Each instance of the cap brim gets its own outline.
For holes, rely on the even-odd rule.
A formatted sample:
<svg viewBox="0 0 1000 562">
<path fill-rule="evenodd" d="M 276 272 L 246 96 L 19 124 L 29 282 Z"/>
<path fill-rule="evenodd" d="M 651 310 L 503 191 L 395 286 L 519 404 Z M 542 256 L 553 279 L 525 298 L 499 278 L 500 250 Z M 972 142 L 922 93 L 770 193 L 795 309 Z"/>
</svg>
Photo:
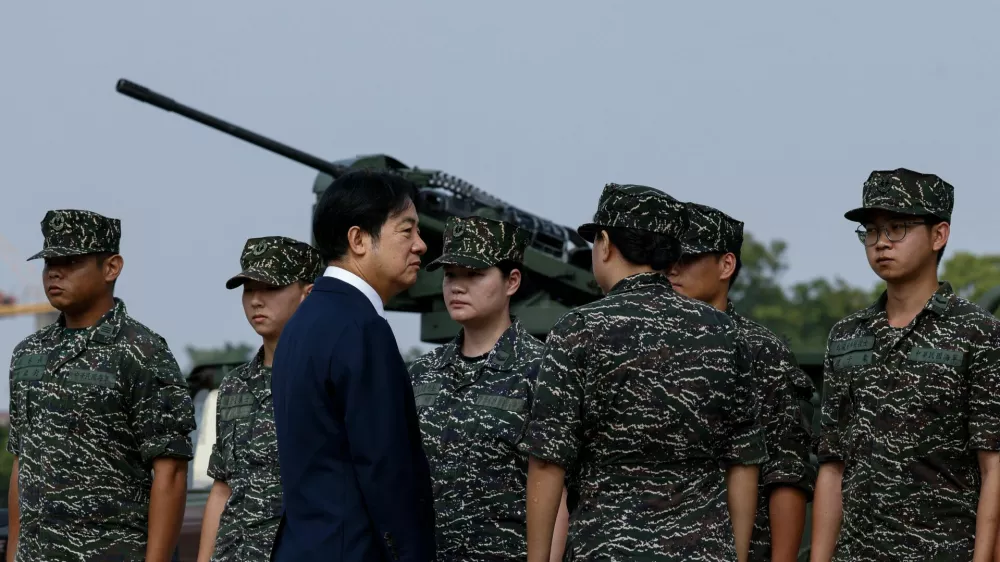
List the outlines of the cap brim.
<svg viewBox="0 0 1000 562">
<path fill-rule="evenodd" d="M 577 227 L 577 233 L 589 243 L 593 243 L 602 226 L 595 223 L 587 223 Z"/>
<path fill-rule="evenodd" d="M 75 248 L 63 247 L 49 247 L 29 257 L 26 261 L 30 261 L 38 259 L 59 257 L 78 256 L 99 253 L 91 250 L 83 250 Z"/>
<path fill-rule="evenodd" d="M 948 220 L 935 214 L 917 209 L 892 207 L 886 206 L 872 206 L 870 207 L 862 207 L 853 209 L 845 213 L 844 216 L 847 220 L 854 222 L 864 222 L 871 213 L 881 211 L 895 213 L 902 215 L 915 216 L 922 216 L 935 217 L 945 220 Z"/>
<path fill-rule="evenodd" d="M 692 255 L 712 253 L 720 252 L 721 251 L 704 245 L 682 243 L 681 249 L 683 254 L 688 255 Z"/>
<path fill-rule="evenodd" d="M 283 287 L 294 283 L 297 279 L 284 276 L 276 276 L 267 272 L 249 269 L 244 271 L 229 279 L 226 283 L 226 288 L 230 290 L 240 286 L 247 281 L 255 281 L 278 287 Z"/>
<path fill-rule="evenodd" d="M 425 268 L 426 271 L 431 272 L 445 265 L 455 265 L 475 269 L 485 269 L 491 267 L 495 264 L 477 257 L 455 254 L 445 254 L 429 263 Z"/>
</svg>

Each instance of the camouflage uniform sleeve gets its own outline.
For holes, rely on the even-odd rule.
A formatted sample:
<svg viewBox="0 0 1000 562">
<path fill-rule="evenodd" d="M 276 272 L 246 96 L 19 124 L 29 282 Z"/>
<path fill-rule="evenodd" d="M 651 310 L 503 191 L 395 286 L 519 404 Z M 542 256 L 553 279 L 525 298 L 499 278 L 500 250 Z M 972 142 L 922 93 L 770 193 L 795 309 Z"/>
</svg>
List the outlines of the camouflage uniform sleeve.
<svg viewBox="0 0 1000 562">
<path fill-rule="evenodd" d="M 163 341 L 150 356 L 142 358 L 136 365 L 136 372 L 132 374 L 133 378 L 132 398 L 133 402 L 132 429 L 138 440 L 143 461 L 147 463 L 158 457 L 193 458 L 193 448 L 190 434 L 195 428 L 193 405 L 186 382 L 175 358 Z"/>
<path fill-rule="evenodd" d="M 843 383 L 838 374 L 832 368 L 828 345 L 824 359 L 823 368 L 823 387 L 821 399 L 820 424 L 818 434 L 815 439 L 816 444 L 815 448 L 817 459 L 819 463 L 842 461 L 845 457 L 841 442 L 841 431 L 845 389 Z"/>
<path fill-rule="evenodd" d="M 592 348 L 593 337 L 580 314 L 568 313 L 553 327 L 547 339 L 541 362 L 538 367 L 533 393 L 529 425 L 525 437 L 520 446 L 521 450 L 529 455 L 559 465 L 569 473 L 576 462 L 583 432 L 583 415 L 586 399 L 587 350 Z"/>
<path fill-rule="evenodd" d="M 810 451 L 812 444 L 811 426 L 802 409 L 802 402 L 811 399 L 812 391 L 805 384 L 809 380 L 800 370 L 794 357 L 786 347 L 775 342 L 767 342 L 761 349 L 757 360 L 754 364 L 756 379 L 760 384 L 762 416 L 765 428 L 765 440 L 769 459 L 761 468 L 760 482 L 763 487 L 793 486 L 811 495 L 815 485 L 816 469 L 810 459 Z"/>
<path fill-rule="evenodd" d="M 752 374 L 750 352 L 745 342 L 735 336 L 731 341 L 733 371 L 731 379 L 732 383 L 728 390 L 727 397 L 729 402 L 722 428 L 723 436 L 719 454 L 723 467 L 727 468 L 734 465 L 760 465 L 768 459 L 764 436 L 764 432 L 759 420 L 760 404 Z"/>
<path fill-rule="evenodd" d="M 19 427 L 20 425 L 20 415 L 18 407 L 18 400 L 14 400 L 14 383 L 13 379 L 14 363 L 14 359 L 17 355 L 17 350 L 15 349 L 10 362 L 9 379 L 9 406 L 8 419 L 9 423 L 8 438 L 6 446 L 7 452 L 18 457 L 21 451 L 21 447 Z"/>
<path fill-rule="evenodd" d="M 231 443 L 227 436 L 225 425 L 221 417 L 221 406 L 225 387 L 220 385 L 220 388 L 216 398 L 216 440 L 212 447 L 207 473 L 209 477 L 222 482 L 228 482 L 230 475 L 231 467 L 226 460 L 231 458 L 230 449 Z"/>
<path fill-rule="evenodd" d="M 970 385 L 969 448 L 987 451 L 1000 451 L 1000 395 L 998 391 L 1000 387 L 1000 331 L 994 323 L 993 328 L 984 347 L 973 352 L 970 367 Z"/>
</svg>

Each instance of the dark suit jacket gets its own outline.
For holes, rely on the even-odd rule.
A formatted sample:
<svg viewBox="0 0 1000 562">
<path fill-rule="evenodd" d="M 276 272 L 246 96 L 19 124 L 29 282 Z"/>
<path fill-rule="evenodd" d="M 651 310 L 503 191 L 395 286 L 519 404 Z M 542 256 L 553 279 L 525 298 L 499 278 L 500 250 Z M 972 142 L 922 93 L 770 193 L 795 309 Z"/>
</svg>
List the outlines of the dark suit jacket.
<svg viewBox="0 0 1000 562">
<path fill-rule="evenodd" d="M 282 518 L 272 559 L 278 562 L 345 561 L 400 561 L 426 562 L 435 559 L 433 503 L 428 463 L 424 455 L 411 383 L 391 328 L 359 290 L 337 278 L 321 277 L 284 328 L 273 359 L 272 386 L 283 497 Z"/>
</svg>

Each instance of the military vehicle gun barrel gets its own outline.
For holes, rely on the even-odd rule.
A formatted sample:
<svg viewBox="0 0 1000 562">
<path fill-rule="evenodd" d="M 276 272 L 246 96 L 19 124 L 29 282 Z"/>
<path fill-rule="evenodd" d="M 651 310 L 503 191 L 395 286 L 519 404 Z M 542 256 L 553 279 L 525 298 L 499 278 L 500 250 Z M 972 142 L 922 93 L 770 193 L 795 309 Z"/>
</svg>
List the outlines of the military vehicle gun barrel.
<svg viewBox="0 0 1000 562">
<path fill-rule="evenodd" d="M 117 81 L 116 91 L 131 98 L 144 102 L 169 112 L 176 113 L 207 126 L 241 139 L 269 151 L 277 153 L 290 159 L 330 175 L 335 178 L 347 171 L 345 167 L 335 165 L 328 161 L 309 154 L 272 139 L 268 138 L 185 105 L 148 88 L 123 78 Z"/>
<path fill-rule="evenodd" d="M 463 180 L 439 170 L 409 167 L 393 157 L 383 154 L 364 155 L 337 161 L 328 161 L 301 151 L 180 103 L 171 98 L 123 78 L 117 81 L 116 91 L 131 98 L 180 115 L 310 167 L 318 171 L 313 187 L 317 201 L 336 178 L 351 170 L 372 169 L 401 175 L 416 185 L 419 193 L 417 208 L 420 215 L 421 236 L 428 243 L 425 264 L 439 256 L 446 222 L 449 217 L 478 215 L 504 220 L 522 227 L 530 234 L 522 271 L 521 287 L 514 296 L 511 309 L 530 333 L 544 339 L 556 320 L 569 309 L 600 298 L 601 292 L 591 272 L 591 247 L 575 230 L 520 209 Z M 443 270 L 432 272 L 421 270 L 416 285 L 386 304 L 386 310 L 420 313 L 421 317 L 421 340 L 428 342 L 443 342 L 452 338 L 459 328 L 450 318 L 444 306 L 441 286 Z"/>
</svg>

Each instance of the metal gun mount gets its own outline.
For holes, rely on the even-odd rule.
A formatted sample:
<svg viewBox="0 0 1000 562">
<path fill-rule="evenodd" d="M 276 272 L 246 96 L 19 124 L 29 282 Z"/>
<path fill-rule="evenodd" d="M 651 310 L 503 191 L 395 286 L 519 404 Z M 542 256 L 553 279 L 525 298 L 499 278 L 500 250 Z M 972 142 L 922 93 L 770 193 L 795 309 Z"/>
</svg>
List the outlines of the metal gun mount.
<svg viewBox="0 0 1000 562">
<path fill-rule="evenodd" d="M 384 154 L 364 155 L 337 161 L 329 161 L 296 149 L 180 103 L 168 97 L 126 79 L 119 79 L 115 90 L 124 95 L 185 117 L 305 165 L 318 171 L 313 188 L 317 199 L 341 175 L 355 169 L 370 168 L 402 175 L 415 184 L 419 192 L 418 210 L 421 216 L 421 232 L 428 245 L 425 264 L 440 255 L 444 226 L 449 216 L 486 215 L 516 224 L 530 233 L 529 247 L 526 251 L 521 286 L 512 303 L 512 313 L 516 314 L 530 333 L 544 339 L 554 322 L 570 308 L 596 300 L 602 294 L 592 275 L 590 246 L 575 230 L 518 208 L 457 177 L 438 170 L 409 167 L 395 158 Z M 455 335 L 458 327 L 449 317 L 443 303 L 441 288 L 442 271 L 428 272 L 421 270 L 416 285 L 388 303 L 386 309 L 420 313 L 422 325 L 421 340 L 431 342 L 445 342 Z"/>
</svg>

